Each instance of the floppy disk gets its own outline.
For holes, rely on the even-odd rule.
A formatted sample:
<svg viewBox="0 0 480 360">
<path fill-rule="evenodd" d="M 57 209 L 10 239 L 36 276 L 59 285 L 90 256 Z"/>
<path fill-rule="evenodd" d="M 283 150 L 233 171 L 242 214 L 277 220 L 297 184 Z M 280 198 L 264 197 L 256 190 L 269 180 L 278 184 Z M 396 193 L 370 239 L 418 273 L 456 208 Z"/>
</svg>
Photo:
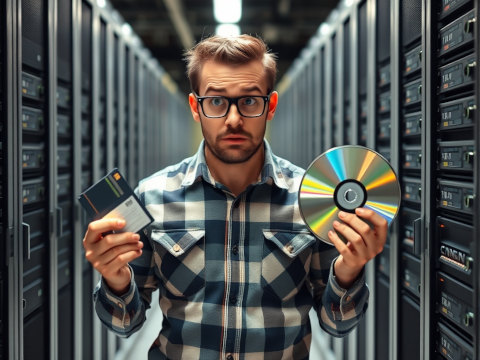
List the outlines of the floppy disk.
<svg viewBox="0 0 480 360">
<path fill-rule="evenodd" d="M 97 220 L 103 218 L 121 218 L 126 221 L 126 225 L 120 232 L 138 232 L 153 222 L 153 218 L 148 212 L 145 207 L 140 201 L 117 168 L 115 168 L 96 183 L 80 194 L 78 198 L 91 220 Z"/>
</svg>

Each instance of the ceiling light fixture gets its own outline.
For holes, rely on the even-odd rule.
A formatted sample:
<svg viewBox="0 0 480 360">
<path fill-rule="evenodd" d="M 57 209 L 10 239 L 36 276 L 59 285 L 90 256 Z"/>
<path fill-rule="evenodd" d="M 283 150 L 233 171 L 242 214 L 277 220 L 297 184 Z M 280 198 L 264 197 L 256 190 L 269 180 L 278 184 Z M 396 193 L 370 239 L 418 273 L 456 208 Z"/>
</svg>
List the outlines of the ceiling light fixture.
<svg viewBox="0 0 480 360">
<path fill-rule="evenodd" d="M 132 33 L 133 32 L 132 28 L 128 23 L 124 23 L 121 28 L 123 34 L 127 37 L 129 37 Z"/>
<path fill-rule="evenodd" d="M 213 0 L 214 10 L 214 17 L 218 23 L 236 23 L 240 21 L 242 14 L 242 0 Z"/>
<path fill-rule="evenodd" d="M 223 36 L 236 36 L 240 35 L 240 28 L 238 25 L 234 24 L 220 24 L 216 26 L 216 35 Z"/>
</svg>

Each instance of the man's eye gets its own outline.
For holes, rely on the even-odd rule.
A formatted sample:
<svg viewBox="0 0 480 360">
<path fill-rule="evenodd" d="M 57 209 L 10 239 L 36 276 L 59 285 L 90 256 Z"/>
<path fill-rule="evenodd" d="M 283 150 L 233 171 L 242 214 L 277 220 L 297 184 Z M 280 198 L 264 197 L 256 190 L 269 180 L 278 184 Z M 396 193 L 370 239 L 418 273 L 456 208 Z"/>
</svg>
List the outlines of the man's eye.
<svg viewBox="0 0 480 360">
<path fill-rule="evenodd" d="M 215 106 L 219 106 L 223 104 L 224 103 L 224 99 L 222 98 L 212 98 L 211 100 L 211 104 Z"/>
<path fill-rule="evenodd" d="M 243 103 L 246 105 L 255 105 L 257 101 L 254 97 L 248 97 L 243 99 Z"/>
</svg>

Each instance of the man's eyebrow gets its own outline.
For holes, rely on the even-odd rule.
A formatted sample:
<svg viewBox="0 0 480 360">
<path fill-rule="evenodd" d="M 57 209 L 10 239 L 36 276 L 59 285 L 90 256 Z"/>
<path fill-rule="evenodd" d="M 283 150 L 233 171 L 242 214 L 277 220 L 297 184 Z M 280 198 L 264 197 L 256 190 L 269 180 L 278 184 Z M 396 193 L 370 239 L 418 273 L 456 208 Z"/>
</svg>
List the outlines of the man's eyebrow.
<svg viewBox="0 0 480 360">
<path fill-rule="evenodd" d="M 254 91 L 258 91 L 258 92 L 262 93 L 262 91 L 258 86 L 254 85 L 253 86 L 247 87 L 241 90 L 243 91 L 250 92 Z"/>
<path fill-rule="evenodd" d="M 226 89 L 222 87 L 216 87 L 210 86 L 205 89 L 205 92 L 206 94 L 211 91 L 215 92 L 219 92 L 221 93 L 226 91 Z"/>
<path fill-rule="evenodd" d="M 226 88 L 222 87 L 218 87 L 210 86 L 205 89 L 205 94 L 208 94 L 210 91 L 215 92 L 223 93 L 226 92 Z M 261 89 L 257 85 L 253 85 L 241 89 L 242 92 L 247 92 L 245 93 L 256 91 L 260 93 L 263 93 Z"/>
</svg>

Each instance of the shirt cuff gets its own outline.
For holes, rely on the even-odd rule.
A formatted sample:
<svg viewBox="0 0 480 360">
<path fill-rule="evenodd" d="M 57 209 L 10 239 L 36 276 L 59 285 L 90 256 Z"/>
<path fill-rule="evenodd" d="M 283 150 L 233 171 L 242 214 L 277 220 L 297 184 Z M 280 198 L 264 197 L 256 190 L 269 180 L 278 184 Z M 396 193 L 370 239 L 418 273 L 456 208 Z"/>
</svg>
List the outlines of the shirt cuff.
<svg viewBox="0 0 480 360">
<path fill-rule="evenodd" d="M 333 320 L 341 320 L 343 321 L 352 319 L 357 316 L 362 312 L 366 310 L 366 306 L 368 303 L 369 290 L 365 280 L 365 270 L 363 269 L 354 282 L 348 289 L 341 287 L 336 280 L 334 269 L 335 259 L 331 265 L 329 279 L 331 293 L 329 290 L 328 295 L 330 302 L 333 306 L 331 307 Z"/>
<path fill-rule="evenodd" d="M 127 265 L 131 273 L 131 279 L 128 290 L 124 294 L 120 295 L 115 294 L 106 283 L 102 275 L 100 282 L 100 292 L 108 301 L 112 302 L 121 308 L 124 308 L 130 304 L 134 298 L 135 290 L 134 274 L 133 270 L 129 264 Z"/>
<path fill-rule="evenodd" d="M 361 288 L 365 285 L 365 266 L 361 271 L 351 286 L 347 290 L 339 285 L 336 279 L 334 266 L 336 261 L 337 261 L 338 257 L 337 257 L 332 261 L 330 269 L 329 280 L 332 285 L 333 289 L 338 296 L 341 296 L 346 293 L 355 293 Z"/>
</svg>

